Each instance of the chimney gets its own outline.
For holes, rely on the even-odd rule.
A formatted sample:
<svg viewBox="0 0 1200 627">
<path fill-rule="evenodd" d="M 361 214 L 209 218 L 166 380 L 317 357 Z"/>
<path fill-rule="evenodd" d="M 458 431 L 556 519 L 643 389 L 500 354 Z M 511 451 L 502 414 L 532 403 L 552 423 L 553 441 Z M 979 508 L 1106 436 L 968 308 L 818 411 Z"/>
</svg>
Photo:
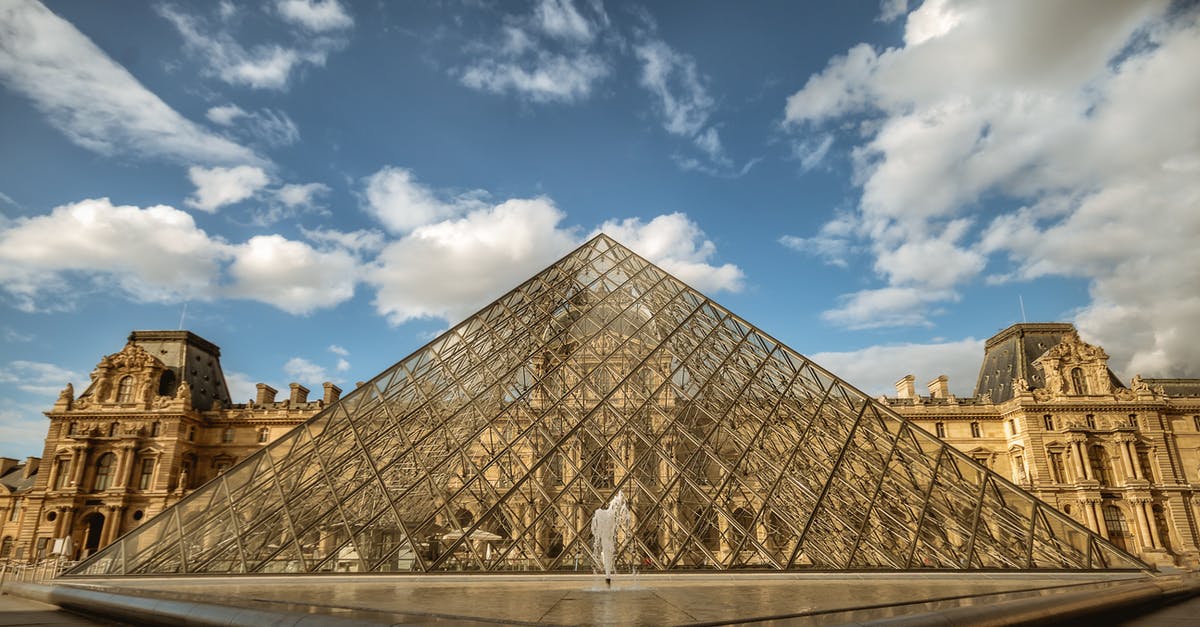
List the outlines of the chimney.
<svg viewBox="0 0 1200 627">
<path fill-rule="evenodd" d="M 0 457 L 0 476 L 3 476 L 18 465 L 18 461 L 16 459 L 4 457 Z"/>
<path fill-rule="evenodd" d="M 332 404 L 338 400 L 342 391 L 342 389 L 331 382 L 323 382 L 324 394 L 323 400 L 326 405 Z"/>
<path fill-rule="evenodd" d="M 949 398 L 948 377 L 943 374 L 928 383 L 927 385 L 931 398 Z"/>
<path fill-rule="evenodd" d="M 256 404 L 262 405 L 266 405 L 274 403 L 277 390 L 264 383 L 257 383 L 257 393 Z"/>
<path fill-rule="evenodd" d="M 909 374 L 896 382 L 895 386 L 897 394 L 897 398 L 904 399 L 916 398 L 914 382 L 915 382 L 915 375 Z"/>
<path fill-rule="evenodd" d="M 36 457 L 27 457 L 25 461 L 25 466 L 23 474 L 23 478 L 27 479 L 35 474 L 38 470 L 40 462 L 40 458 Z"/>
<path fill-rule="evenodd" d="M 290 390 L 290 396 L 289 398 L 290 404 L 294 406 L 300 404 L 306 403 L 308 394 L 310 390 L 296 382 L 294 382 L 289 384 Z"/>
</svg>

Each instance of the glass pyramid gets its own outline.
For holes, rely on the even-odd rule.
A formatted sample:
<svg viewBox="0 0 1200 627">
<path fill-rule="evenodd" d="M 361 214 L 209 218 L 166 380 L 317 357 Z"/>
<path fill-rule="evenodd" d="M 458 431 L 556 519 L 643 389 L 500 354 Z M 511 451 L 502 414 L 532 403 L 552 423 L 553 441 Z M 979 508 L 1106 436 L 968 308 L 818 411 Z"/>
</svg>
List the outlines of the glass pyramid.
<svg viewBox="0 0 1200 627">
<path fill-rule="evenodd" d="M 621 490 L 629 503 L 632 527 L 618 539 L 618 567 L 652 571 L 679 569 L 1143 569 L 1144 564 L 871 399 L 603 234 L 599 235 L 389 369 L 76 567 L 71 574 L 117 574 L 446 571 L 590 571 L 593 563 L 590 523 L 593 512 Z"/>
</svg>

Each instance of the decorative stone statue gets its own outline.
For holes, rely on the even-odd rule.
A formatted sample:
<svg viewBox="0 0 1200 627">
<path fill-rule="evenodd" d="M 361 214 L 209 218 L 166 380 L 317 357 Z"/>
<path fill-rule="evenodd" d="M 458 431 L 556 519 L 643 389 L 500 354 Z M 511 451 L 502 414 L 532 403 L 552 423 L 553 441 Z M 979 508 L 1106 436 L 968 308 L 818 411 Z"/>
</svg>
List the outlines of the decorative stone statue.
<svg viewBox="0 0 1200 627">
<path fill-rule="evenodd" d="M 66 386 L 60 393 L 58 397 L 60 401 L 64 401 L 68 403 L 74 400 L 74 391 L 72 383 L 68 382 Z"/>
<path fill-rule="evenodd" d="M 1134 392 L 1145 394 L 1151 393 L 1150 387 L 1143 379 L 1140 374 L 1135 374 L 1131 383 L 1131 387 Z"/>
</svg>

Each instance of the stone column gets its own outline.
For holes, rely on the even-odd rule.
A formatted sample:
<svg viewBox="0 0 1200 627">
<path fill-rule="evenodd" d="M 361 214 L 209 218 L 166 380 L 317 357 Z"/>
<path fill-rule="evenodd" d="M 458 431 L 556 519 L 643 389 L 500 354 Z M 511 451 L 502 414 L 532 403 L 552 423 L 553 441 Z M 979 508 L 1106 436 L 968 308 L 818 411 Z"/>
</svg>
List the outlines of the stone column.
<svg viewBox="0 0 1200 627">
<path fill-rule="evenodd" d="M 1101 526 L 1099 525 L 1094 501 L 1090 500 L 1080 500 L 1081 506 L 1084 510 L 1087 525 L 1094 532 L 1100 533 Z"/>
<path fill-rule="evenodd" d="M 1078 440 L 1072 440 L 1071 445 L 1075 459 L 1080 471 L 1078 476 L 1082 479 L 1089 480 L 1093 479 L 1092 469 L 1083 449 L 1083 442 Z"/>
<path fill-rule="evenodd" d="M 129 477 L 131 468 L 135 454 L 134 450 L 136 447 L 136 442 L 122 442 L 119 447 L 116 475 L 114 479 L 114 487 L 120 489 L 126 488 L 129 484 Z"/>
<path fill-rule="evenodd" d="M 62 527 L 59 537 L 71 535 L 72 533 L 72 527 L 75 510 L 73 507 L 64 507 L 61 515 L 62 521 Z"/>
<path fill-rule="evenodd" d="M 1149 531 L 1155 548 L 1163 548 L 1164 546 L 1157 526 L 1157 522 L 1153 514 L 1153 510 L 1151 502 L 1147 501 L 1142 503 L 1145 517 L 1147 518 Z"/>
<path fill-rule="evenodd" d="M 1129 499 L 1133 506 L 1135 527 L 1138 529 L 1139 537 L 1145 549 L 1149 549 L 1154 548 L 1153 540 L 1149 532 L 1149 524 L 1144 507 L 1145 499 Z"/>
<path fill-rule="evenodd" d="M 1126 445 L 1129 450 L 1128 454 L 1131 460 L 1131 464 L 1134 470 L 1134 475 L 1136 479 L 1142 480 L 1146 479 L 1136 454 L 1136 443 L 1132 440 L 1127 440 Z"/>
<path fill-rule="evenodd" d="M 77 491 L 83 489 L 82 483 L 84 478 L 84 472 L 88 459 L 88 446 L 83 444 L 72 446 L 73 455 L 72 462 L 72 482 Z"/>
<path fill-rule="evenodd" d="M 1125 436 L 1118 439 L 1120 454 L 1125 471 L 1126 481 L 1138 478 L 1136 473 L 1134 460 L 1131 459 L 1129 447 L 1129 441 Z"/>
<path fill-rule="evenodd" d="M 1088 506 L 1092 509 L 1093 515 L 1097 520 L 1097 531 L 1105 540 L 1110 540 L 1109 532 L 1107 528 L 1107 524 L 1103 516 L 1102 501 L 1099 499 L 1091 499 Z"/>
<path fill-rule="evenodd" d="M 107 505 L 103 507 L 105 519 L 101 532 L 99 544 L 97 550 L 104 548 L 110 542 L 116 528 L 119 528 L 120 522 L 115 512 L 119 509 L 116 505 Z"/>
</svg>

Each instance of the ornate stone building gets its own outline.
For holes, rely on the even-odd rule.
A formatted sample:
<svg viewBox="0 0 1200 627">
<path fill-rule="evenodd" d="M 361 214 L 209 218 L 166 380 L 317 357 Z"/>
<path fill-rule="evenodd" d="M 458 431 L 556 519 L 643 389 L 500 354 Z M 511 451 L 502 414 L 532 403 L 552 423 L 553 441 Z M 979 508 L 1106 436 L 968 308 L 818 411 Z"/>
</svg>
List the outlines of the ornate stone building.
<svg viewBox="0 0 1200 627">
<path fill-rule="evenodd" d="M 955 399 L 944 376 L 929 382 L 929 395 L 917 395 L 911 374 L 897 382 L 897 397 L 880 399 L 887 406 L 1124 548 L 1150 562 L 1197 565 L 1200 474 L 1200 380 L 1134 379 L 1127 388 L 1109 371 L 1105 351 L 1082 341 L 1069 324 L 1019 324 L 988 340 L 974 396 Z M 218 347 L 187 331 L 141 331 L 132 333 L 124 350 L 101 359 L 86 390 L 77 396 L 69 384 L 51 410 L 43 457 L 0 461 L 0 557 L 28 561 L 54 554 L 56 542 L 67 557 L 86 557 L 150 519 L 226 469 L 291 430 L 339 398 L 341 390 L 326 382 L 322 400 L 308 401 L 308 389 L 293 382 L 288 399 L 276 402 L 276 391 L 260 383 L 256 400 L 233 405 L 222 374 Z M 748 487 L 728 518 L 714 516 L 698 495 L 732 482 L 719 461 L 699 455 L 701 438 L 647 447 L 646 441 L 611 433 L 603 426 L 535 471 L 538 481 L 527 485 L 531 505 L 567 486 L 589 485 L 601 494 L 632 474 L 660 477 L 691 476 L 660 514 L 665 520 L 684 521 L 710 558 L 738 564 L 738 547 L 755 543 L 767 554 L 785 544 L 786 527 L 769 515 L 760 522 L 754 516 L 759 498 L 749 479 L 736 479 Z M 465 431 L 446 446 L 477 439 L 457 463 L 444 466 L 444 484 L 458 496 L 454 506 L 427 499 L 427 507 L 445 510 L 436 518 L 442 544 L 451 545 L 469 529 L 505 538 L 516 525 L 533 528 L 548 560 L 564 552 L 563 530 L 529 521 L 531 507 L 502 520 L 490 502 L 514 485 L 523 468 L 535 466 L 533 453 L 510 442 L 530 426 L 524 417 L 497 421 L 473 436 Z M 592 364 L 587 355 L 574 357 L 594 380 L 572 395 L 578 384 L 555 375 L 571 346 L 564 344 L 559 351 L 549 349 L 517 378 L 542 381 L 529 392 L 530 412 L 554 403 L 564 413 L 581 413 L 569 403 L 596 404 L 587 390 L 608 390 L 622 377 L 607 364 Z M 615 350 L 613 342 L 657 324 L 637 307 L 608 312 L 601 307 L 588 315 L 614 321 L 598 331 L 590 317 L 569 323 L 564 337 L 587 336 L 596 356 Z M 689 378 L 667 375 L 673 361 L 648 362 L 620 388 L 627 393 L 657 389 L 648 417 L 673 415 L 675 402 L 694 393 Z M 373 544 L 388 545 L 384 538 L 356 538 L 357 553 L 334 536 L 345 528 L 317 527 L 306 551 L 328 548 L 328 569 L 364 560 Z M 641 529 L 639 540 L 648 554 L 678 554 L 678 564 L 704 564 L 705 557 L 670 548 L 681 542 L 665 523 Z M 582 497 L 561 505 L 564 528 L 585 528 L 586 521 L 569 518 L 603 505 L 603 498 Z M 604 404 L 615 412 L 625 405 L 622 397 L 604 393 Z M 421 559 L 437 560 L 437 541 L 430 540 Z M 506 406 L 514 399 L 490 397 L 479 401 Z M 373 509 L 356 500 L 348 515 Z M 403 476 L 416 471 L 399 462 L 393 470 Z M 468 481 L 476 473 L 497 491 Z M 508 462 L 489 464 L 492 451 Z M 490 548 L 480 550 L 479 560 L 489 559 Z"/>
<path fill-rule="evenodd" d="M 308 401 L 308 389 L 293 382 L 289 398 L 277 403 L 274 389 L 259 383 L 257 398 L 248 403 L 232 404 L 221 368 L 219 347 L 188 331 L 134 331 L 122 351 L 103 357 L 92 373 L 90 385 L 77 397 L 70 382 L 48 412 L 49 426 L 41 458 L 31 457 L 22 462 L 0 457 L 0 558 L 30 561 L 61 551 L 67 558 L 84 557 L 181 499 L 184 495 L 336 400 L 342 390 L 326 382 L 323 399 Z"/>
<path fill-rule="evenodd" d="M 1151 379 L 1136 375 L 1127 387 L 1109 370 L 1105 350 L 1082 341 L 1072 325 L 1053 323 L 1015 324 L 987 341 L 974 396 L 960 399 L 950 394 L 945 375 L 928 382 L 928 395 L 917 395 L 912 374 L 896 382 L 897 396 L 880 398 L 891 408 L 1127 550 L 1154 564 L 1200 565 L 1197 520 L 1200 516 L 1200 379 Z"/>
</svg>

